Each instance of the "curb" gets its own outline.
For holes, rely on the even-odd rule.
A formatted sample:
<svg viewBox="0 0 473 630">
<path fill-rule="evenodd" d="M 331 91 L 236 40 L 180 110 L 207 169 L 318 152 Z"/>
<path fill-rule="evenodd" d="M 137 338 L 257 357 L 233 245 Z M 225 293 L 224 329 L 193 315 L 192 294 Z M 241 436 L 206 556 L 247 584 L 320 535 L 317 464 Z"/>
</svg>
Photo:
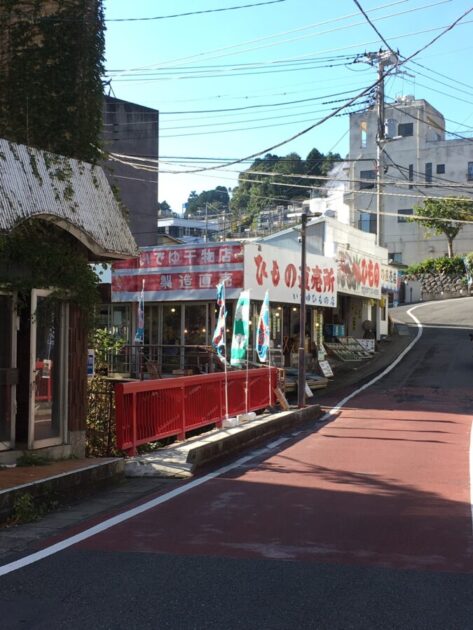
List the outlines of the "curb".
<svg viewBox="0 0 473 630">
<path fill-rule="evenodd" d="M 245 427 L 244 430 L 226 435 L 217 440 L 210 442 L 189 450 L 187 458 L 187 463 L 191 464 L 191 473 L 194 473 L 208 464 L 240 452 L 286 430 L 305 424 L 310 421 L 317 420 L 323 415 L 320 405 L 313 405 L 298 410 L 283 412 Z"/>
<path fill-rule="evenodd" d="M 15 506 L 22 496 L 30 496 L 32 508 L 41 513 L 68 501 L 86 497 L 94 492 L 120 480 L 124 477 L 124 459 L 107 460 L 101 463 L 75 470 L 70 471 L 4 490 L 0 491 L 0 523 L 7 521 L 13 514 Z"/>
</svg>

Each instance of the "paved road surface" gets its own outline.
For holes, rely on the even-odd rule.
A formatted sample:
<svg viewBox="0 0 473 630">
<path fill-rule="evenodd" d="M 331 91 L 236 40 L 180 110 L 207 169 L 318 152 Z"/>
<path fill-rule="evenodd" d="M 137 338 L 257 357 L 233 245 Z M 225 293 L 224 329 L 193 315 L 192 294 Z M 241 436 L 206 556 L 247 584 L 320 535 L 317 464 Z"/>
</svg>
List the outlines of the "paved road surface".
<svg viewBox="0 0 473 630">
<path fill-rule="evenodd" d="M 310 430 L 274 441 L 249 459 L 169 500 L 163 495 L 161 504 L 43 560 L 0 577 L 0 604 L 4 628 L 289 628 L 443 628 L 473 628 L 473 550 L 469 460 L 473 402 L 473 347 L 464 328 L 473 328 L 473 298 L 421 306 L 412 313 L 427 325 L 417 344 L 390 374 L 346 403 L 335 419 L 316 432 Z M 405 321 L 413 321 L 402 308 L 397 315 Z"/>
</svg>

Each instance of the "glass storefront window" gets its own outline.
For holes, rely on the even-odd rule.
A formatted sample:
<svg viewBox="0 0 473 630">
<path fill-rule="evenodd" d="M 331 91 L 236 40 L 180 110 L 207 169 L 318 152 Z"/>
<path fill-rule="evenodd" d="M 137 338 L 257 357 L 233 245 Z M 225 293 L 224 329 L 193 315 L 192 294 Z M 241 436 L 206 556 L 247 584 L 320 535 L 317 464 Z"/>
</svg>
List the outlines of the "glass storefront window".
<svg viewBox="0 0 473 630">
<path fill-rule="evenodd" d="M 206 345 L 207 339 L 207 309 L 205 304 L 185 304 L 185 345 Z"/>
<path fill-rule="evenodd" d="M 271 344 L 272 348 L 277 349 L 281 349 L 282 345 L 282 317 L 283 311 L 281 305 L 275 305 L 270 307 L 270 332 Z"/>
<path fill-rule="evenodd" d="M 34 371 L 35 379 L 34 411 L 33 415 L 34 429 L 34 442 L 59 436 L 61 429 L 61 399 L 62 373 L 61 367 L 62 345 L 62 310 L 60 305 L 48 296 L 38 295 L 36 308 L 34 316 L 35 332 L 35 346 L 36 350 Z"/>
<path fill-rule="evenodd" d="M 163 304 L 162 309 L 163 316 L 162 339 L 162 372 L 171 372 L 179 368 L 181 364 L 181 355 L 180 346 L 182 342 L 181 335 L 181 313 L 182 305 L 170 303 L 172 304 Z"/>
<path fill-rule="evenodd" d="M 163 345 L 179 345 L 181 342 L 181 304 L 163 304 L 163 322 L 162 341 Z"/>
<path fill-rule="evenodd" d="M 127 305 L 111 305 L 111 316 L 110 329 L 113 334 L 122 339 L 125 339 L 129 344 L 131 337 L 131 312 L 130 305 L 126 304 Z"/>
</svg>

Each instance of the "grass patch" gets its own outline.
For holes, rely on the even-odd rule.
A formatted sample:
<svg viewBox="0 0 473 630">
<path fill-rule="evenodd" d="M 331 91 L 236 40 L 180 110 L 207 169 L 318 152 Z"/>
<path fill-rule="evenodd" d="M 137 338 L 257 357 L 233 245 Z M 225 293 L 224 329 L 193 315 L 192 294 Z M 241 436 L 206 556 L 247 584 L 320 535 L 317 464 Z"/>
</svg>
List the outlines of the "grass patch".
<svg viewBox="0 0 473 630">
<path fill-rule="evenodd" d="M 51 464 L 52 460 L 47 457 L 38 454 L 32 453 L 25 453 L 17 459 L 16 463 L 17 467 L 45 466 Z"/>
</svg>

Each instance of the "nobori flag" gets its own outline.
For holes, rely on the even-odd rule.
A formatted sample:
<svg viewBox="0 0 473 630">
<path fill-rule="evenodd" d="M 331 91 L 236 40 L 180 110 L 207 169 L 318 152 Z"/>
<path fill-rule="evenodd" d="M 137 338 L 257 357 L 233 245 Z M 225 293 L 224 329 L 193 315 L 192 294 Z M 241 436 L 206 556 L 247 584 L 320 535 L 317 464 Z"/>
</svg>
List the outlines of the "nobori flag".
<svg viewBox="0 0 473 630">
<path fill-rule="evenodd" d="M 144 287 L 145 283 L 143 279 L 142 285 L 142 289 L 139 297 L 138 306 L 138 318 L 134 341 L 135 341 L 135 344 L 144 344 Z"/>
<path fill-rule="evenodd" d="M 266 362 L 270 343 L 270 331 L 269 308 L 269 294 L 267 290 L 262 305 L 258 322 L 257 333 L 256 351 L 261 362 Z"/>
<path fill-rule="evenodd" d="M 231 358 L 230 362 L 232 366 L 242 367 L 242 362 L 246 360 L 249 336 L 249 306 L 250 302 L 249 295 L 249 291 L 241 291 L 237 304 L 235 313 L 233 335 L 231 349 Z"/>
<path fill-rule="evenodd" d="M 223 359 L 225 352 L 225 321 L 226 317 L 225 300 L 225 287 L 224 283 L 217 284 L 217 304 L 219 308 L 218 318 L 212 340 L 212 344 L 216 350 L 220 359 Z"/>
</svg>

